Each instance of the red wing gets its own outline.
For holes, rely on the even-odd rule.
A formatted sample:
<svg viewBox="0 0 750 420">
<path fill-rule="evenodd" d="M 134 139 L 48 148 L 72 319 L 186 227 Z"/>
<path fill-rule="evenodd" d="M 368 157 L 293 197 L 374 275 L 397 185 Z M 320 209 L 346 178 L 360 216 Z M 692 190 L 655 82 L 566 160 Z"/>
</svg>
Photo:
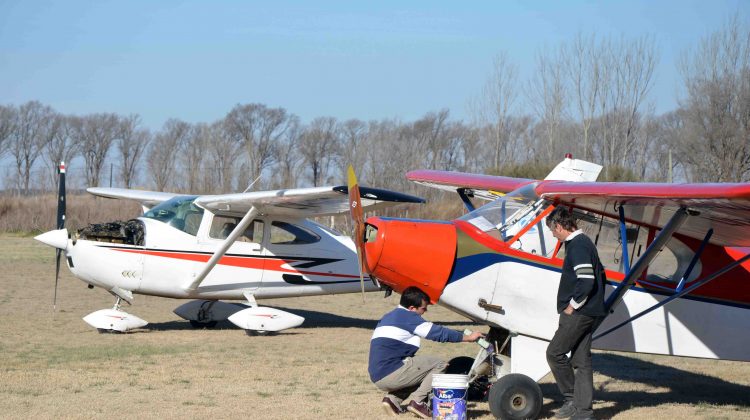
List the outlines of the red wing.
<svg viewBox="0 0 750 420">
<path fill-rule="evenodd" d="M 428 170 L 417 170 L 407 173 L 407 179 L 423 185 L 448 191 L 456 192 L 459 189 L 466 189 L 475 194 L 483 198 L 488 199 L 496 198 L 497 195 L 492 196 L 491 192 L 506 193 L 514 190 L 522 186 L 536 181 L 532 179 L 517 178 L 476 174 L 448 171 Z"/>
<path fill-rule="evenodd" d="M 682 206 L 697 212 L 696 216 L 691 216 L 677 232 L 701 240 L 711 227 L 715 230 L 710 242 L 722 246 L 750 246 L 750 183 L 683 184 L 629 183 L 579 183 L 559 181 L 543 181 L 536 188 L 536 192 L 545 200 L 567 204 L 614 218 L 619 218 L 618 206 L 624 203 L 628 222 L 658 228 L 663 227 L 678 208 Z"/>
</svg>

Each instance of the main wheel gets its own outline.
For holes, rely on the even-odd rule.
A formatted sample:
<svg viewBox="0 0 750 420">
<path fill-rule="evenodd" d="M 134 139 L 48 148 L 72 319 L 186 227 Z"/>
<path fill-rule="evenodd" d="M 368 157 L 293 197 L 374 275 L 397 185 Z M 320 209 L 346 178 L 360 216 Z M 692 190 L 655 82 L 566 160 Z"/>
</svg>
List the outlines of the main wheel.
<svg viewBox="0 0 750 420">
<path fill-rule="evenodd" d="M 541 390 L 538 384 L 527 376 L 520 374 L 509 374 L 502 377 L 495 382 L 490 389 L 488 402 L 492 413 L 497 419 L 510 420 L 535 419 L 539 414 L 541 410 L 543 398 Z"/>
</svg>

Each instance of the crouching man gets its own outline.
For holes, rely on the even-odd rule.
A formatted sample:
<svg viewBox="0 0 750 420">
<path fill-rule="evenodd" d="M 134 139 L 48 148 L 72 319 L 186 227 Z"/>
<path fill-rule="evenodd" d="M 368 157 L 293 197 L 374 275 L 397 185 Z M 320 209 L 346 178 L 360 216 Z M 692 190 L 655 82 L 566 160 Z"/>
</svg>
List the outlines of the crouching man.
<svg viewBox="0 0 750 420">
<path fill-rule="evenodd" d="M 408 287 L 402 294 L 399 306 L 384 316 L 377 325 L 371 338 L 368 368 L 371 380 L 378 388 L 386 393 L 382 403 L 386 413 L 396 416 L 404 411 L 402 407 L 421 418 L 431 418 L 427 398 L 431 390 L 432 374 L 444 372 L 448 365 L 445 361 L 433 356 L 415 355 L 420 346 L 420 337 L 439 342 L 473 342 L 484 336 L 477 331 L 469 335 L 425 321 L 422 317 L 430 303 L 428 295 L 417 287 Z"/>
</svg>

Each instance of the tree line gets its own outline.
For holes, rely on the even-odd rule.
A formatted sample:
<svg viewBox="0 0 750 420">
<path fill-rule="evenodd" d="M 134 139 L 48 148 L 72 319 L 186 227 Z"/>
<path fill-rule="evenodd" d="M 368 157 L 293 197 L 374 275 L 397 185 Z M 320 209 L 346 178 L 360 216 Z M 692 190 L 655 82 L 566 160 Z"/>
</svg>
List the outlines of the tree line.
<svg viewBox="0 0 750 420">
<path fill-rule="evenodd" d="M 737 182 L 750 180 L 750 30 L 735 17 L 683 55 L 677 66 L 684 85 L 675 110 L 657 115 L 650 100 L 659 55 L 654 40 L 647 36 L 631 39 L 578 34 L 573 40 L 537 54 L 535 70 L 526 78 L 520 78 L 517 66 L 507 54 L 498 54 L 483 90 L 472 99 L 470 121 L 452 120 L 448 109 L 435 110 L 414 121 L 387 119 L 368 121 L 321 116 L 307 123 L 285 109 L 257 103 L 238 104 L 222 118 L 210 123 L 190 123 L 176 119 L 168 119 L 161 129 L 153 131 L 143 127 L 139 116 L 98 113 L 80 116 L 62 114 L 36 100 L 19 105 L 0 105 L 0 157 L 10 163 L 5 187 L 20 195 L 55 186 L 57 161 L 74 162 L 86 186 L 102 185 L 112 163 L 115 186 L 195 193 L 224 193 L 242 191 L 251 185 L 254 190 L 343 183 L 346 165 L 353 164 L 361 179 L 371 185 L 413 191 L 403 176 L 409 170 L 424 168 L 542 178 L 566 153 L 604 165 L 603 180 L 671 181 L 671 177 L 690 182 Z"/>
</svg>

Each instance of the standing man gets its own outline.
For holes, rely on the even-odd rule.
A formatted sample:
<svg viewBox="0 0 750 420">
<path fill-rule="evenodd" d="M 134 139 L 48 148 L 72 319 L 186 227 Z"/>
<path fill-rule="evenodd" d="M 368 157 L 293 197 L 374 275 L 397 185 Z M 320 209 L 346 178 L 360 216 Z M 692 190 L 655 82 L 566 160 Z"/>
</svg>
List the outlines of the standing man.
<svg viewBox="0 0 750 420">
<path fill-rule="evenodd" d="M 554 416 L 558 418 L 593 419 L 592 401 L 593 397 L 593 373 L 591 361 L 591 342 L 593 330 L 598 324 L 598 319 L 606 314 L 604 298 L 605 273 L 595 246 L 591 240 L 578 229 L 575 219 L 567 208 L 557 207 L 548 216 L 546 222 L 554 237 L 565 244 L 565 254 L 561 277 L 557 295 L 557 310 L 559 314 L 559 326 L 546 351 L 546 357 L 559 389 L 565 399 L 564 404 Z M 566 354 L 571 351 L 570 359 Z"/>
<path fill-rule="evenodd" d="M 398 307 L 384 316 L 377 325 L 371 339 L 368 370 L 372 382 L 387 395 L 381 400 L 386 413 L 396 416 L 404 411 L 401 407 L 405 406 L 407 410 L 421 418 L 432 418 L 426 399 L 431 391 L 432 373 L 443 373 L 449 364 L 439 358 L 430 356 L 415 355 L 420 346 L 420 337 L 439 342 L 473 342 L 482 337 L 482 333 L 476 332 L 469 335 L 425 321 L 422 317 L 431 301 L 427 294 L 417 287 L 409 287 L 403 291 Z"/>
</svg>

